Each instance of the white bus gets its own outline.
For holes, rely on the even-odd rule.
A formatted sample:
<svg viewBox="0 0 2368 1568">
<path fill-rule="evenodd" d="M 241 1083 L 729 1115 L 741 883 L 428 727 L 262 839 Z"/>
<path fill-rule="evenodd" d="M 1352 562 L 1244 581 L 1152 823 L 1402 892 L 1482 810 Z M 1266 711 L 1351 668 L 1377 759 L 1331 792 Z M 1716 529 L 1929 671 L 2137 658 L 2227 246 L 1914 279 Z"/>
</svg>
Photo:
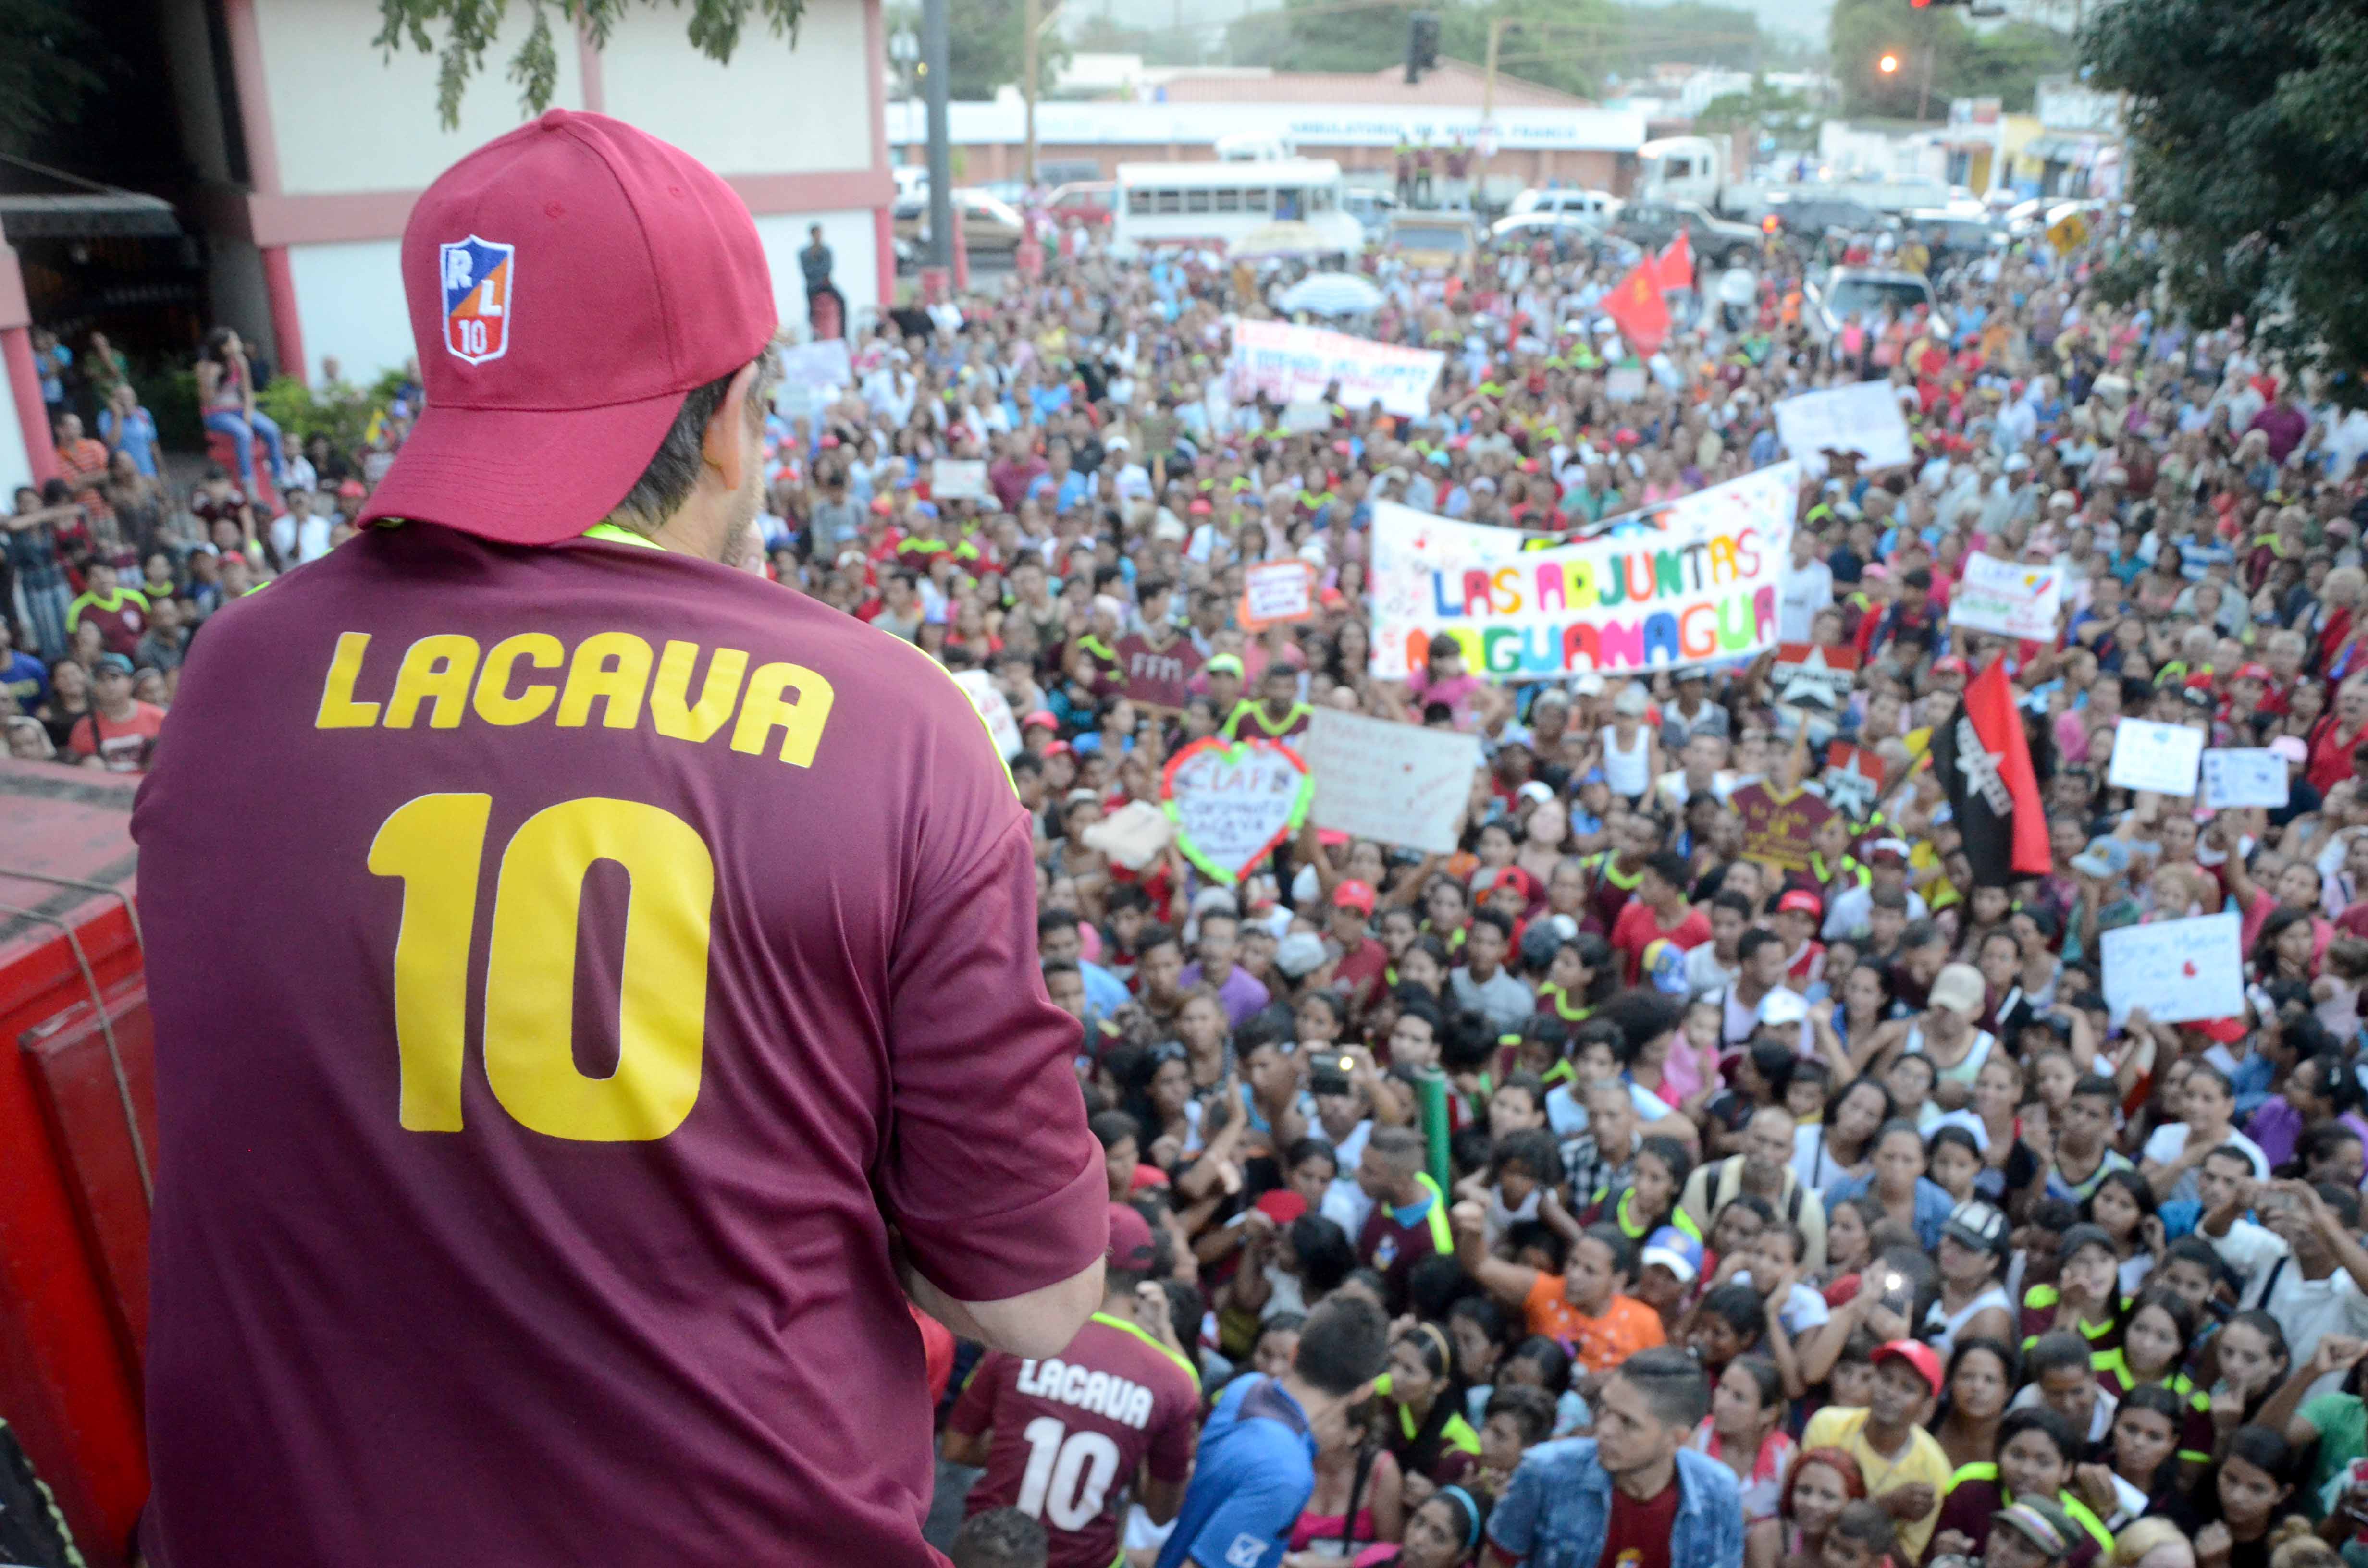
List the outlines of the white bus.
<svg viewBox="0 0 2368 1568">
<path fill-rule="evenodd" d="M 1220 248 L 1261 227 L 1282 221 L 1305 222 L 1345 253 L 1355 253 L 1364 246 L 1364 229 L 1344 206 L 1340 166 L 1329 160 L 1292 159 L 1264 162 L 1224 161 L 1119 165 L 1112 239 L 1140 246 L 1205 243 Z"/>
</svg>

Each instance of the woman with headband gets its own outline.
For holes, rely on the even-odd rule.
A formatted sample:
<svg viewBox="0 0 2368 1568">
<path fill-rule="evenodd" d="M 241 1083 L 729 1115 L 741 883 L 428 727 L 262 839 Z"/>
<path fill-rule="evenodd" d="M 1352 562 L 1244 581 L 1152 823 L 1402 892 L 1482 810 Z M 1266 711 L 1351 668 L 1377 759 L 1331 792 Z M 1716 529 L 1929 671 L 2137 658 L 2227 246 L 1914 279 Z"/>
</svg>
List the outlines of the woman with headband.
<svg viewBox="0 0 2368 1568">
<path fill-rule="evenodd" d="M 1408 1502 L 1419 1501 L 1435 1485 L 1459 1481 L 1479 1457 L 1479 1435 L 1465 1417 L 1451 1344 L 1445 1332 L 1433 1324 L 1419 1321 L 1401 1334 L 1393 1346 L 1388 1376 L 1376 1387 L 1384 1403 L 1385 1441 L 1406 1477 Z"/>
<path fill-rule="evenodd" d="M 1459 1485 L 1445 1485 L 1431 1495 L 1407 1520 L 1402 1543 L 1378 1545 L 1354 1558 L 1354 1568 L 1463 1568 L 1474 1562 L 1481 1542 L 1485 1511 L 1473 1494 Z"/>
</svg>

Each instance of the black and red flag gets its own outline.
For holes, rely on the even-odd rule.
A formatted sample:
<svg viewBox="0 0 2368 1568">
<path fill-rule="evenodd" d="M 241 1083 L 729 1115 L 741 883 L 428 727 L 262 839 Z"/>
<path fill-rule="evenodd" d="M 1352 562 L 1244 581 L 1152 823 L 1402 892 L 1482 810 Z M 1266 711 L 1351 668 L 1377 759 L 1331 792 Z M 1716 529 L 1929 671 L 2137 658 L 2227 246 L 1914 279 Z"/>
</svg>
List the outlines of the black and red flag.
<svg viewBox="0 0 2368 1568">
<path fill-rule="evenodd" d="M 2052 866 L 2044 808 L 2021 715 L 1999 658 L 1995 657 L 1964 689 L 1957 710 L 1932 738 L 1932 761 L 1943 783 L 1976 886 L 2005 886 L 2021 877 L 2045 875 Z"/>
</svg>

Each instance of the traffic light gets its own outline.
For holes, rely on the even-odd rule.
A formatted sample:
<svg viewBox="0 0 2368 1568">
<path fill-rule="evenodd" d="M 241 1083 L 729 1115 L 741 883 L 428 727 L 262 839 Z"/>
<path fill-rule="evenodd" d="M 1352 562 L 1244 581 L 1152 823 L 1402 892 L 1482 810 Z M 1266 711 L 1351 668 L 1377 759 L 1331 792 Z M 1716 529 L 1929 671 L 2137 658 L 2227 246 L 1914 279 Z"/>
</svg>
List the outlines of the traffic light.
<svg viewBox="0 0 2368 1568">
<path fill-rule="evenodd" d="M 1409 14 L 1405 80 L 1409 85 L 1418 83 L 1422 71 L 1437 69 L 1441 24 L 1437 15 L 1428 11 L 1417 11 Z"/>
</svg>

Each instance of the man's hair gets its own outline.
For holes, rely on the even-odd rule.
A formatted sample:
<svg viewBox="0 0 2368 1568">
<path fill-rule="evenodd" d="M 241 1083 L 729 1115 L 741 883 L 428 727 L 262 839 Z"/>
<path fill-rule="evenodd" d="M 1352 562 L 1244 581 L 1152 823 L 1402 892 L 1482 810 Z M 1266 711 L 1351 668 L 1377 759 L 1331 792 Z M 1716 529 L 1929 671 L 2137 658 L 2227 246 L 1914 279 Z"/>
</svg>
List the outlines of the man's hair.
<svg viewBox="0 0 2368 1568">
<path fill-rule="evenodd" d="M 1701 1367 L 1687 1353 L 1673 1346 L 1660 1346 L 1638 1351 L 1622 1362 L 1614 1374 L 1637 1388 L 1656 1419 L 1665 1425 L 1691 1428 L 1699 1425 L 1711 1409 L 1711 1389 Z"/>
<path fill-rule="evenodd" d="M 1089 1131 L 1101 1145 L 1106 1149 L 1126 1139 L 1134 1139 L 1140 1146 L 1142 1140 L 1142 1127 L 1134 1117 L 1123 1110 L 1108 1110 L 1089 1118 Z"/>
<path fill-rule="evenodd" d="M 1137 935 L 1137 957 L 1148 953 L 1160 946 L 1173 944 L 1181 948 L 1181 940 L 1176 927 L 1164 924 L 1156 924 L 1146 927 Z"/>
<path fill-rule="evenodd" d="M 1388 1324 L 1381 1309 L 1359 1296 L 1333 1297 L 1325 1300 L 1308 1315 L 1292 1364 L 1297 1376 L 1325 1394 L 1338 1398 L 1351 1394 L 1379 1376 L 1388 1364 Z"/>
<path fill-rule="evenodd" d="M 1368 1146 L 1402 1175 L 1411 1175 L 1421 1170 L 1428 1147 L 1422 1134 L 1406 1127 L 1383 1127 L 1374 1131 L 1369 1137 Z"/>
<path fill-rule="evenodd" d="M 1828 1533 L 1865 1547 L 1871 1556 L 1879 1561 L 1893 1555 L 1896 1546 L 1896 1526 L 1882 1504 L 1862 1497 L 1846 1504 L 1828 1529 Z"/>
<path fill-rule="evenodd" d="M 1902 952 L 1918 949 L 1942 938 L 1936 924 L 1927 917 L 1910 921 L 1903 929 L 1898 947 Z"/>
<path fill-rule="evenodd" d="M 2121 1097 L 2121 1091 L 2114 1079 L 2092 1073 L 2077 1079 L 2070 1092 L 2070 1098 L 2100 1098 L 2117 1104 Z"/>
<path fill-rule="evenodd" d="M 688 392 L 675 419 L 640 476 L 611 512 L 609 520 L 639 534 L 654 533 L 681 506 L 694 489 L 703 466 L 703 436 L 743 367 Z M 780 378 L 780 360 L 769 347 L 757 358 L 757 373 L 750 387 L 746 406 L 751 428 L 760 430 L 772 387 Z"/>
<path fill-rule="evenodd" d="M 1872 892 L 1870 897 L 1871 907 L 1905 914 L 1909 908 L 1906 889 L 1876 889 Z"/>
<path fill-rule="evenodd" d="M 1047 960 L 1042 961 L 1042 970 L 1046 981 L 1057 974 L 1065 974 L 1082 977 L 1082 969 L 1076 961 L 1069 960 Z"/>
<path fill-rule="evenodd" d="M 1665 849 L 1655 852 L 1646 858 L 1645 867 L 1682 893 L 1691 881 L 1691 870 L 1686 859 L 1673 851 Z"/>
<path fill-rule="evenodd" d="M 2025 1354 L 2024 1369 L 2028 1378 L 2035 1383 L 2046 1371 L 2076 1367 L 2086 1372 L 2091 1369 L 2089 1346 L 2081 1336 L 2067 1331 L 2054 1331 L 2039 1336 Z"/>
<path fill-rule="evenodd" d="M 1509 943 L 1511 936 L 1511 922 L 1497 911 L 1483 908 L 1473 915 L 1473 926 L 1486 925 L 1495 930 Z"/>
<path fill-rule="evenodd" d="M 947 1550 L 954 1568 L 1043 1568 L 1048 1562 L 1049 1543 L 1044 1525 L 1014 1506 L 987 1509 L 965 1520 Z"/>
<path fill-rule="evenodd" d="M 1782 939 L 1776 932 L 1764 927 L 1755 927 L 1745 932 L 1736 943 L 1738 961 L 1748 962 L 1758 951 L 1772 944 L 1781 944 Z"/>
<path fill-rule="evenodd" d="M 1600 1221 L 1584 1227 L 1583 1235 L 1606 1246 L 1611 1257 L 1614 1277 L 1631 1278 L 1634 1277 L 1636 1253 L 1634 1242 L 1617 1223 Z"/>
<path fill-rule="evenodd" d="M 1739 915 L 1748 921 L 1754 913 L 1749 900 L 1738 892 L 1722 891 L 1711 900 L 1711 907 L 1714 910 L 1724 910 Z"/>
<path fill-rule="evenodd" d="M 1037 930 L 1039 939 L 1053 931 L 1063 929 L 1076 929 L 1081 924 L 1076 915 L 1067 910 L 1056 908 L 1041 909 L 1038 916 Z"/>
</svg>

